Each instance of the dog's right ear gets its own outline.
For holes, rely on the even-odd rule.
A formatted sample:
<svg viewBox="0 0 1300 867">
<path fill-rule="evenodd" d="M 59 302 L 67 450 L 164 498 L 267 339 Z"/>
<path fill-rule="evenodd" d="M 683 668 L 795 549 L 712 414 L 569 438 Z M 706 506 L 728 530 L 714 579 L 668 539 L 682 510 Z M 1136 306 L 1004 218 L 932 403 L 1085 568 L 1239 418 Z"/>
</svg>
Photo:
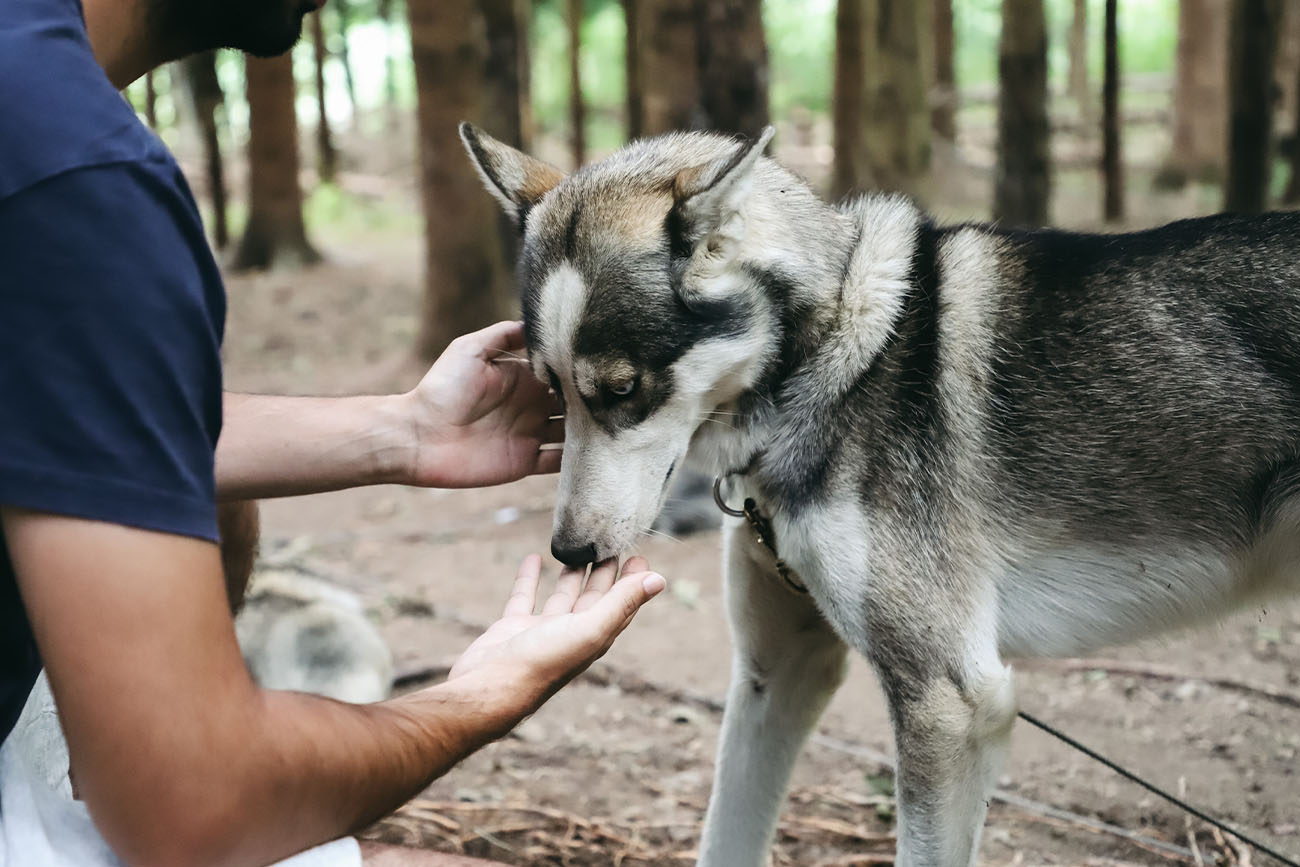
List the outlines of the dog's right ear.
<svg viewBox="0 0 1300 867">
<path fill-rule="evenodd" d="M 472 161 L 490 193 L 498 200 L 506 212 L 519 224 L 523 223 L 528 211 L 564 178 L 564 173 L 556 167 L 532 157 L 491 137 L 469 123 L 462 123 L 459 128 L 460 135 Z"/>
</svg>

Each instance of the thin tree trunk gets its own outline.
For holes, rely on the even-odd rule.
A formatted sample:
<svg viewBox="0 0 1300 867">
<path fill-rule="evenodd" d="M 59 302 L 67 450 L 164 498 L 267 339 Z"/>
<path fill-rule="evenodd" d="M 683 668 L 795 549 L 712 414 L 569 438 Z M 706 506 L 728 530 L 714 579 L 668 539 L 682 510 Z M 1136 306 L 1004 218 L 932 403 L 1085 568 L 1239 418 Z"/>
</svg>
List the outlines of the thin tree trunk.
<svg viewBox="0 0 1300 867">
<path fill-rule="evenodd" d="M 1043 0 L 1002 0 L 1002 29 L 999 46 L 998 162 L 995 185 L 994 218 L 1006 224 L 1020 226 L 1041 226 L 1049 222 L 1050 168 L 1047 74 L 1047 44 Z"/>
<path fill-rule="evenodd" d="M 249 57 L 245 60 L 250 133 L 248 149 L 249 177 L 249 217 L 234 260 L 236 269 L 293 266 L 319 261 L 320 255 L 307 240 L 302 213 L 302 195 L 299 182 L 298 132 L 294 107 L 295 89 L 291 56 L 287 54 L 275 58 L 263 59 Z"/>
<path fill-rule="evenodd" d="M 523 69 L 528 35 L 521 17 L 522 5 L 515 0 L 482 0 L 478 5 L 486 34 L 486 56 L 482 79 L 484 91 L 483 108 L 484 129 L 500 140 L 520 149 L 527 146 L 523 119 L 524 93 L 522 84 L 524 79 Z"/>
<path fill-rule="evenodd" d="M 852 192 L 865 190 L 871 181 L 866 166 L 858 165 L 863 153 L 861 142 L 862 126 L 860 120 L 864 102 L 865 63 L 863 55 L 863 36 L 862 25 L 865 0 L 838 0 L 836 8 L 834 82 L 832 113 L 834 154 L 832 170 L 831 191 L 833 197 L 840 198 Z"/>
<path fill-rule="evenodd" d="M 567 0 L 567 11 L 569 62 L 569 96 L 572 162 L 575 168 L 584 164 L 586 150 L 585 125 L 585 108 L 581 72 L 581 51 L 584 10 L 583 0 Z"/>
<path fill-rule="evenodd" d="M 520 139 L 518 147 L 525 150 L 531 149 L 533 140 L 533 124 L 531 75 L 532 63 L 530 43 L 530 35 L 532 31 L 532 0 L 515 0 L 517 10 L 516 19 L 518 23 L 520 36 L 518 40 L 518 73 L 517 77 L 519 96 Z"/>
<path fill-rule="evenodd" d="M 957 95 L 954 64 L 955 33 L 954 29 L 953 0 L 934 0 L 934 26 L 935 84 L 933 97 L 932 124 L 935 134 L 945 140 L 952 142 L 956 140 L 956 125 Z"/>
<path fill-rule="evenodd" d="M 315 82 L 315 91 L 317 106 L 316 142 L 317 146 L 317 169 L 319 180 L 326 183 L 333 182 L 337 176 L 338 158 L 328 117 L 324 69 L 328 54 L 323 26 L 322 17 L 319 12 L 310 16 L 314 54 Z"/>
<path fill-rule="evenodd" d="M 386 126 L 391 129 L 397 126 L 398 109 L 397 102 L 396 66 L 393 59 L 393 40 L 392 33 L 395 11 L 394 7 L 396 0 L 378 0 L 377 9 L 378 16 L 384 27 L 384 110 Z"/>
<path fill-rule="evenodd" d="M 1068 46 L 1068 90 L 1081 118 L 1088 124 L 1095 115 L 1093 111 L 1093 97 L 1089 82 L 1088 65 L 1087 14 L 1088 0 L 1073 0 L 1073 7 Z"/>
<path fill-rule="evenodd" d="M 626 136 L 629 141 L 642 136 L 641 122 L 642 114 L 642 104 L 638 47 L 639 38 L 637 24 L 638 19 L 637 0 L 622 0 L 625 23 L 625 80 L 626 84 L 625 119 Z"/>
<path fill-rule="evenodd" d="M 1103 137 L 1103 149 L 1101 166 L 1104 182 L 1103 218 L 1108 222 L 1116 222 L 1123 219 L 1125 209 L 1121 146 L 1121 126 L 1119 100 L 1120 80 L 1117 21 L 1117 0 L 1106 0 L 1104 28 Z"/>
<path fill-rule="evenodd" d="M 157 129 L 157 96 L 156 85 L 153 71 L 148 71 L 145 76 L 145 84 L 144 107 L 146 123 L 152 129 Z"/>
<path fill-rule="evenodd" d="M 704 128 L 755 138 L 770 122 L 768 93 L 769 87 L 769 63 L 760 0 L 697 0 L 697 24 L 701 101 L 698 124 Z"/>
<path fill-rule="evenodd" d="M 1288 157 L 1290 165 L 1290 173 L 1287 186 L 1283 195 L 1282 203 L 1289 206 L 1300 204 L 1300 81 L 1298 81 L 1294 92 L 1296 99 L 1294 118 L 1294 124 Z"/>
<path fill-rule="evenodd" d="M 181 63 L 192 109 L 195 117 L 204 151 L 208 194 L 213 208 L 212 226 L 215 246 L 220 251 L 229 245 L 227 209 L 227 194 L 224 179 L 224 167 L 218 118 L 218 112 L 224 109 L 224 97 L 216 70 L 216 52 L 208 51 L 185 58 Z"/>
<path fill-rule="evenodd" d="M 1218 183 L 1222 179 L 1226 162 L 1228 102 L 1228 36 L 1229 3 L 1224 0 L 1180 0 L 1179 6 L 1177 51 L 1173 106 L 1173 128 L 1171 150 L 1155 179 L 1157 187 L 1177 189 L 1192 180 Z"/>
<path fill-rule="evenodd" d="M 415 353 L 424 360 L 434 359 L 454 337 L 516 314 L 511 282 L 497 233 L 499 213 L 464 154 L 456 129 L 462 119 L 482 124 L 485 119 L 485 69 L 489 54 L 481 8 L 474 0 L 411 0 L 407 3 L 418 96 L 418 117 L 426 255 L 425 292 Z"/>
<path fill-rule="evenodd" d="M 351 60 L 349 40 L 349 33 L 351 22 L 351 0 L 330 0 L 328 6 L 334 10 L 339 43 L 338 58 L 343 68 L 345 81 L 345 85 L 352 117 L 355 122 L 359 108 L 357 100 L 356 87 Z"/>
<path fill-rule="evenodd" d="M 1273 72 L 1283 0 L 1234 0 L 1232 8 L 1230 54 L 1230 115 L 1227 182 L 1225 192 L 1225 210 L 1241 213 L 1257 213 L 1265 211 L 1272 163 Z"/>
</svg>

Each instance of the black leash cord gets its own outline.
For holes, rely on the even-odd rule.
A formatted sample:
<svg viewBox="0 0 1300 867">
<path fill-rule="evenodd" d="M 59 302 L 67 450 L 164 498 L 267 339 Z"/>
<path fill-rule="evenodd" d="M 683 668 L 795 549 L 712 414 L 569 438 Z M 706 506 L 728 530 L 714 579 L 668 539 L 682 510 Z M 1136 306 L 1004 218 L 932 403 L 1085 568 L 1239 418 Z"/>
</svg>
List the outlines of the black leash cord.
<svg viewBox="0 0 1300 867">
<path fill-rule="evenodd" d="M 1290 867 L 1300 867 L 1300 863 L 1282 854 L 1236 829 L 1212 817 L 1195 807 L 1139 777 L 1113 761 L 1103 756 L 1057 729 L 1021 710 L 1019 717 L 1034 726 L 1056 738 L 1158 796 L 1177 806 L 1183 810 L 1235 837 L 1259 851 Z"/>
</svg>

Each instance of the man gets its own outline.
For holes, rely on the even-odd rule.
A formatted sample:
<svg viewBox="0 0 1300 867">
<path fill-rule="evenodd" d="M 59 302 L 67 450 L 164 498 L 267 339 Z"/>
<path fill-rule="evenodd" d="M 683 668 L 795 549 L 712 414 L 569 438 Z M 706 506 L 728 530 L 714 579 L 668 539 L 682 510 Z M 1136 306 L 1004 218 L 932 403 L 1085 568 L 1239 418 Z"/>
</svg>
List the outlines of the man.
<svg viewBox="0 0 1300 867">
<path fill-rule="evenodd" d="M 170 155 L 138 122 L 116 91 L 160 62 L 221 44 L 272 54 L 290 47 L 310 6 L 283 0 L 5 0 L 0 27 L 0 740 L 7 737 L 41 664 L 49 677 L 83 804 L 50 801 L 9 739 L 0 750 L 0 865 L 263 865 L 301 853 L 294 865 L 359 865 L 358 846 L 345 837 L 397 806 L 469 753 L 504 733 L 605 651 L 643 603 L 664 587 L 643 561 L 599 565 L 590 576 L 565 572 L 539 614 L 533 614 L 541 558 L 525 560 L 503 616 L 457 661 L 446 683 L 385 703 L 362 707 L 256 688 L 242 664 L 228 609 L 242 591 L 255 535 L 255 512 L 236 504 L 222 510 L 219 547 L 217 501 L 308 492 L 376 482 L 458 486 L 498 483 L 558 467 L 551 399 L 522 366 L 501 359 L 523 347 L 519 325 L 506 322 L 456 341 L 410 395 L 330 400 L 229 396 L 222 407 L 219 356 L 225 297 L 193 202 Z M 447 857 L 367 846 L 366 864 L 463 864 Z"/>
</svg>

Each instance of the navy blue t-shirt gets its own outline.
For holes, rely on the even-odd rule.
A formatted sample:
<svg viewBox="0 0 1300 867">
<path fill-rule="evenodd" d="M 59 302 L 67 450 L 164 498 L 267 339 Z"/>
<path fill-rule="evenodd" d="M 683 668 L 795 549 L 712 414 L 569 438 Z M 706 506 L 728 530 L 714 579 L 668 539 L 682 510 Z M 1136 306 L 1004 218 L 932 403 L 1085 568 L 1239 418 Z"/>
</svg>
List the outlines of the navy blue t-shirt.
<svg viewBox="0 0 1300 867">
<path fill-rule="evenodd" d="M 0 504 L 216 540 L 213 455 L 221 423 L 220 345 L 225 313 L 225 296 L 194 202 L 174 160 L 154 135 L 142 125 L 93 59 L 78 0 L 5 0 L 0 22 Z M 41 665 L 3 538 L 0 533 L 0 741 L 9 734 Z"/>
</svg>

